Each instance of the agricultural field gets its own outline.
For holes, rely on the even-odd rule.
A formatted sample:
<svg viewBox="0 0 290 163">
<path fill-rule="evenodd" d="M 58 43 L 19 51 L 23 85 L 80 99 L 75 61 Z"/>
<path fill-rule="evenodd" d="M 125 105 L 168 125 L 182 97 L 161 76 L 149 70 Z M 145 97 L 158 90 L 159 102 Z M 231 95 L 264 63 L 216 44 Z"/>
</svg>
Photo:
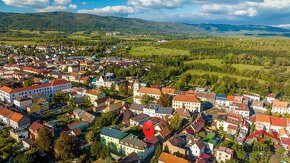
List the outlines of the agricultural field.
<svg viewBox="0 0 290 163">
<path fill-rule="evenodd" d="M 241 76 L 235 75 L 224 73 L 216 72 L 212 72 L 200 70 L 189 70 L 184 73 L 188 73 L 194 75 L 202 75 L 206 74 L 211 75 L 216 75 L 220 78 L 223 78 L 225 76 L 233 77 L 237 79 L 237 80 L 241 80 L 243 79 L 247 80 L 251 80 L 252 78 Z M 258 79 L 257 79 L 260 83 L 264 84 L 266 81 Z"/>
<path fill-rule="evenodd" d="M 9 45 L 16 45 L 14 46 L 21 45 L 34 45 L 37 43 L 35 41 L 23 40 L 18 40 L 12 41 L 14 40 L 10 40 L 8 41 L 0 41 L 0 43 L 3 43 Z"/>
<path fill-rule="evenodd" d="M 146 46 L 142 46 L 140 47 L 134 47 L 130 50 L 129 54 L 133 56 L 140 56 L 157 55 L 165 55 L 169 56 L 180 55 L 189 55 L 189 51 L 185 50 L 179 50 L 175 49 L 163 48 Z"/>
<path fill-rule="evenodd" d="M 220 59 L 205 59 L 203 60 L 199 60 L 185 61 L 185 64 L 196 63 L 201 63 L 206 64 L 204 63 L 210 64 L 210 65 L 219 67 L 223 66 L 222 60 Z M 250 65 L 242 64 L 232 64 L 232 66 L 240 70 L 246 70 L 246 69 L 254 71 L 256 70 L 258 71 L 264 69 L 263 66 Z"/>
</svg>

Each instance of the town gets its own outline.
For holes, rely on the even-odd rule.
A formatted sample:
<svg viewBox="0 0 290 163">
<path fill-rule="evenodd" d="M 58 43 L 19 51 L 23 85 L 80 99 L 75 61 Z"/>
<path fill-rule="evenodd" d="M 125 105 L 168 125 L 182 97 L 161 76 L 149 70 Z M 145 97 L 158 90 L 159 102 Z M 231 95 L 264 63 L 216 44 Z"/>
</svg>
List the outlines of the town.
<svg viewBox="0 0 290 163">
<path fill-rule="evenodd" d="M 1 44 L 0 51 L 2 57 L 6 58 L 7 62 L 3 61 L 0 70 L 0 132 L 0 162 L 14 161 L 21 162 L 37 157 L 42 162 L 53 162 L 69 160 L 76 162 L 103 160 L 125 163 L 130 162 L 160 162 L 164 163 L 181 162 L 207 163 L 212 162 L 238 162 L 242 160 L 250 160 L 250 162 L 273 161 L 278 157 L 287 159 L 290 147 L 290 103 L 282 99 L 283 95 L 271 92 L 261 95 L 254 92 L 245 91 L 240 94 L 230 94 L 216 93 L 211 90 L 211 86 L 184 88 L 172 87 L 173 80 L 165 84 L 153 85 L 146 82 L 146 71 L 153 71 L 143 59 L 134 59 L 126 56 L 118 57 L 112 55 L 119 47 L 108 45 L 104 51 L 104 56 L 89 56 L 73 55 L 86 50 L 86 47 L 80 48 L 46 45 L 30 46 L 32 45 L 16 46 Z M 151 122 L 154 126 L 154 136 L 147 140 L 142 131 L 144 122 Z M 33 53 L 37 55 L 20 55 L 20 50 L 28 54 Z"/>
</svg>

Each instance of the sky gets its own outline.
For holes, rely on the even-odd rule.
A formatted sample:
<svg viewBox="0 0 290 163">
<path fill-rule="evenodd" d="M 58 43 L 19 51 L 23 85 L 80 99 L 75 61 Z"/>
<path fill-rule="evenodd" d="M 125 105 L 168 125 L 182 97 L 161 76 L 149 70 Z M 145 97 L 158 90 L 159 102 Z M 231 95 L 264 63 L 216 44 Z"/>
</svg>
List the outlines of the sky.
<svg viewBox="0 0 290 163">
<path fill-rule="evenodd" d="M 19 13 L 32 12 L 44 12 L 65 11 L 77 13 L 83 13 L 107 16 L 116 16 L 134 18 L 138 18 L 148 20 L 168 22 L 189 23 L 195 24 L 204 23 L 242 24 L 246 24 L 269 25 L 287 28 L 290 28 L 290 0 L 0 0 L 0 12 L 15 12 Z"/>
</svg>

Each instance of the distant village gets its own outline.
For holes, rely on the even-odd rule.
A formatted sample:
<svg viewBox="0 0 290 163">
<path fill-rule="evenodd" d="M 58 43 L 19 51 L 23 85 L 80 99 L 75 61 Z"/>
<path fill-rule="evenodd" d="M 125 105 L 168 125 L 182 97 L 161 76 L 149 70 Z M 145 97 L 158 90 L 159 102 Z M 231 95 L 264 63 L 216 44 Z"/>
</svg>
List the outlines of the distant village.
<svg viewBox="0 0 290 163">
<path fill-rule="evenodd" d="M 245 93 L 239 96 L 235 95 L 215 94 L 207 87 L 202 88 L 198 87 L 192 90 L 177 90 L 169 87 L 149 85 L 140 81 L 139 76 L 128 76 L 120 81 L 114 72 L 108 72 L 108 66 L 113 65 L 118 68 L 128 69 L 143 64 L 139 61 L 127 58 L 105 57 L 100 58 L 94 57 L 69 55 L 62 58 L 60 54 L 67 48 L 63 47 L 36 46 L 35 50 L 45 55 L 39 56 L 21 56 L 12 46 L 0 45 L 0 56 L 8 58 L 11 62 L 1 63 L 0 74 L 0 130 L 7 130 L 9 137 L 22 144 L 24 150 L 34 149 L 37 145 L 36 141 L 42 128 L 47 128 L 52 134 L 56 142 L 61 132 L 65 132 L 78 141 L 83 150 L 89 150 L 90 143 L 85 138 L 88 133 L 96 127 L 96 122 L 99 117 L 110 112 L 117 114 L 119 119 L 119 124 L 101 126 L 99 135 L 100 139 L 110 150 L 110 158 L 117 162 L 149 162 L 153 160 L 164 163 L 174 162 L 183 163 L 193 162 L 197 163 L 224 162 L 237 158 L 236 150 L 225 145 L 224 140 L 231 140 L 239 145 L 251 144 L 255 141 L 260 141 L 266 137 L 271 138 L 277 150 L 284 149 L 287 155 L 290 149 L 290 103 L 279 100 L 279 96 L 270 92 L 267 96 L 263 97 L 257 94 Z M 153 137 L 148 140 L 141 135 L 130 131 L 134 128 L 141 128 L 149 120 L 154 126 L 155 132 Z M 117 92 L 127 90 L 128 93 L 120 98 L 110 94 L 110 90 Z M 106 53 L 110 53 L 118 47 L 113 47 L 106 49 Z M 157 157 L 155 156 L 156 150 L 161 147 L 163 149 Z M 119 35 L 118 31 L 105 35 Z M 71 49 L 71 51 L 78 51 L 83 49 Z M 62 95 L 68 98 L 66 100 L 62 99 Z M 24 49 L 32 48 L 27 45 Z M 162 105 L 162 101 L 166 103 L 166 106 Z"/>
</svg>

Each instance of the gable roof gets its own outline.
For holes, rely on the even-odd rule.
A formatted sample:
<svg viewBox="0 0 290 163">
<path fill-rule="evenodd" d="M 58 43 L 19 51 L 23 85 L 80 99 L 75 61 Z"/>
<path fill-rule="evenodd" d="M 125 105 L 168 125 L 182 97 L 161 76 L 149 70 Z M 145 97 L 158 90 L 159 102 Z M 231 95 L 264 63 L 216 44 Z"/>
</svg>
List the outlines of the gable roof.
<svg viewBox="0 0 290 163">
<path fill-rule="evenodd" d="M 218 149 L 218 151 L 225 152 L 232 155 L 234 151 L 231 149 L 226 147 L 220 146 Z"/>
<path fill-rule="evenodd" d="M 142 87 L 141 87 L 138 92 L 141 93 L 148 94 L 161 95 L 161 93 L 160 89 L 156 88 Z"/>
<path fill-rule="evenodd" d="M 7 118 L 11 116 L 14 112 L 9 110 L 5 108 L 0 107 L 0 115 Z"/>
<path fill-rule="evenodd" d="M 286 102 L 280 101 L 276 99 L 276 100 L 273 101 L 273 107 L 275 107 L 283 109 L 287 109 L 288 107 L 288 102 Z"/>
<path fill-rule="evenodd" d="M 119 130 L 111 128 L 105 127 L 103 127 L 101 133 L 101 135 L 103 135 L 114 138 L 120 140 L 126 136 L 127 134 Z"/>
<path fill-rule="evenodd" d="M 95 96 L 99 96 L 101 93 L 102 92 L 98 89 L 91 89 L 87 91 L 86 90 L 86 94 L 94 95 Z"/>
<path fill-rule="evenodd" d="M 19 114 L 21 113 L 14 112 L 10 118 L 10 120 L 11 120 L 18 123 L 24 116 L 25 115 Z"/>
<path fill-rule="evenodd" d="M 41 128 L 43 128 L 43 125 L 40 123 L 36 121 L 37 122 L 33 122 L 29 128 L 30 129 L 34 131 L 38 131 L 36 132 L 40 131 Z"/>
<path fill-rule="evenodd" d="M 270 116 L 264 115 L 256 115 L 256 120 L 257 122 L 261 122 L 270 123 L 271 121 Z"/>
<path fill-rule="evenodd" d="M 201 103 L 201 102 L 195 95 L 187 94 L 185 95 L 177 95 L 173 97 L 173 101 L 177 101 L 188 102 Z"/>
<path fill-rule="evenodd" d="M 287 120 L 288 119 L 279 117 L 273 116 L 270 117 L 271 121 L 271 125 L 274 126 L 288 127 L 287 126 Z"/>
<path fill-rule="evenodd" d="M 191 162 L 187 160 L 176 156 L 168 153 L 162 152 L 158 159 L 160 161 L 166 163 L 188 163 Z"/>
</svg>

